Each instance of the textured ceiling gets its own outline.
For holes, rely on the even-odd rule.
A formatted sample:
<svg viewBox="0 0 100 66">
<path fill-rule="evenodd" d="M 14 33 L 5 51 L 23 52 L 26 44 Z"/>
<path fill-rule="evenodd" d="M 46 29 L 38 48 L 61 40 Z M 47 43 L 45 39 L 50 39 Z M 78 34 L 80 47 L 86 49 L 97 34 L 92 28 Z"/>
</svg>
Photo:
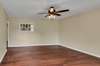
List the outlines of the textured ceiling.
<svg viewBox="0 0 100 66">
<path fill-rule="evenodd" d="M 38 15 L 38 13 L 46 11 L 47 8 L 51 5 L 55 5 L 59 11 L 61 9 L 67 9 L 68 7 L 71 11 L 67 13 L 63 13 L 62 15 L 64 15 L 61 17 L 64 17 L 80 13 L 81 12 L 88 11 L 86 10 L 92 9 L 96 7 L 99 7 L 100 6 L 99 3 L 100 5 L 100 0 L 1 0 L 2 3 L 9 17 L 10 16 L 21 18 L 20 17 L 34 18 L 37 19 L 35 18 L 40 18 L 44 16 L 45 15 Z"/>
</svg>

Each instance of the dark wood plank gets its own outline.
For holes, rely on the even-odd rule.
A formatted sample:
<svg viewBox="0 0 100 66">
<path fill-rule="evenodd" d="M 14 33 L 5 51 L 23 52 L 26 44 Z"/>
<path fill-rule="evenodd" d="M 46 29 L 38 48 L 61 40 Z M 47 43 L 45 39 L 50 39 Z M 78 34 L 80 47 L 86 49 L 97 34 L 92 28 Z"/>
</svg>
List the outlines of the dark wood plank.
<svg viewBox="0 0 100 66">
<path fill-rule="evenodd" d="M 72 50 L 61 46 L 56 45 L 52 45 L 50 46 L 43 46 L 27 47 L 22 47 L 12 48 L 8 48 L 8 50 L 7 54 L 4 59 L 2 63 L 1 65 L 0 63 L 0 66 L 100 66 L 100 59 L 98 58 L 96 58 L 92 56 L 90 56 L 86 54 Z"/>
</svg>

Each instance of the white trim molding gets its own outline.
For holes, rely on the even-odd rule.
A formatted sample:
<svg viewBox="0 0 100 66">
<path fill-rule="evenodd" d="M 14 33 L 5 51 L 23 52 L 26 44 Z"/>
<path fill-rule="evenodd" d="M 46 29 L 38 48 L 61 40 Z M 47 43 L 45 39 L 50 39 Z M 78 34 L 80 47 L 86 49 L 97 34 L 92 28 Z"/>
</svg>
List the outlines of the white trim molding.
<svg viewBox="0 0 100 66">
<path fill-rule="evenodd" d="M 95 54 L 90 52 L 85 51 L 75 48 L 68 46 L 64 44 L 54 43 L 56 44 L 37 44 L 29 43 L 25 44 L 27 43 L 23 44 L 18 44 L 20 43 L 11 45 L 7 46 L 9 47 L 23 47 L 32 46 L 36 46 L 49 45 L 59 45 L 67 48 L 81 52 L 86 54 L 100 58 L 100 55 Z"/>
<path fill-rule="evenodd" d="M 8 47 L 23 47 L 32 46 L 36 46 L 49 45 L 59 45 L 57 43 L 53 44 L 38 44 L 28 43 L 26 44 L 12 44 L 14 45 L 9 44 Z"/>
<path fill-rule="evenodd" d="M 68 46 L 67 46 L 63 44 L 58 44 L 60 45 L 67 48 L 74 50 L 87 54 L 95 57 L 100 58 L 100 55 L 95 54 L 90 52 L 85 51 L 75 48 Z"/>
<path fill-rule="evenodd" d="M 7 52 L 7 48 L 2 55 L 2 57 L 0 59 L 0 63 L 1 63 Z"/>
</svg>

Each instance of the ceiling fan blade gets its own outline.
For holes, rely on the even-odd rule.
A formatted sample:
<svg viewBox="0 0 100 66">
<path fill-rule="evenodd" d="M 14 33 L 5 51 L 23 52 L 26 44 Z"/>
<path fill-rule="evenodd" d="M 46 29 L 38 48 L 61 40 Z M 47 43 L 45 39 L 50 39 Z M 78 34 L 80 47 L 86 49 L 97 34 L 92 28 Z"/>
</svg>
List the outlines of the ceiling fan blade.
<svg viewBox="0 0 100 66">
<path fill-rule="evenodd" d="M 61 14 L 59 14 L 55 13 L 56 16 L 61 16 Z"/>
<path fill-rule="evenodd" d="M 48 15 L 47 15 L 43 17 L 48 17 Z"/>
<path fill-rule="evenodd" d="M 67 12 L 70 10 L 68 9 L 64 10 L 56 11 L 56 13 Z"/>
<path fill-rule="evenodd" d="M 40 14 L 49 14 L 47 13 L 37 13 Z"/>
</svg>

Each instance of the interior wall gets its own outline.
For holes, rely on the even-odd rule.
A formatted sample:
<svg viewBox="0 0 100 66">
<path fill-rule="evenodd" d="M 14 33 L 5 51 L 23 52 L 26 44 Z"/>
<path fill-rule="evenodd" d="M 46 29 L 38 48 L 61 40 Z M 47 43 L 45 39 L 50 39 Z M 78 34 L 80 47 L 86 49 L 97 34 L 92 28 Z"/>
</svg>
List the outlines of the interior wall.
<svg viewBox="0 0 100 66">
<path fill-rule="evenodd" d="M 62 45 L 73 49 L 87 53 L 95 56 L 100 57 L 100 9 L 96 9 L 90 12 L 75 16 L 70 17 L 65 19 L 61 22 L 60 23 L 61 27 L 60 25 L 60 41 L 61 39 L 60 44 Z"/>
<path fill-rule="evenodd" d="M 0 62 L 1 62 L 7 50 L 6 47 L 7 49 L 7 43 L 6 45 L 7 39 L 7 25 L 6 16 L 4 12 L 4 10 L 1 5 L 0 3 Z"/>
<path fill-rule="evenodd" d="M 21 19 L 11 18 L 9 25 L 9 47 L 14 47 L 19 46 L 17 47 L 23 46 L 27 46 L 42 45 L 49 45 L 53 44 L 53 45 L 58 43 L 58 22 L 53 21 L 41 20 L 36 21 L 29 19 Z M 25 32 L 20 30 L 19 28 L 19 24 L 33 24 L 34 26 L 34 31 L 32 32 Z"/>
</svg>

